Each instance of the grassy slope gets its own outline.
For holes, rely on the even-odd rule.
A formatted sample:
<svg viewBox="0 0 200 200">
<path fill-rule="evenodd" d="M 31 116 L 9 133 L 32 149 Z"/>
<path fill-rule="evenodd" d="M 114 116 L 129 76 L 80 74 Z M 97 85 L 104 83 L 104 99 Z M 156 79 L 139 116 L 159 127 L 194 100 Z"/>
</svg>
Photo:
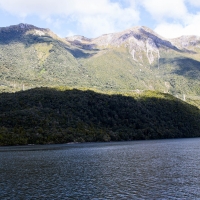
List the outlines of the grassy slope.
<svg viewBox="0 0 200 200">
<path fill-rule="evenodd" d="M 179 98 L 183 99 L 183 95 L 186 95 L 186 99 L 189 102 L 199 106 L 198 100 L 200 95 L 200 82 L 199 53 L 195 54 L 182 53 L 171 50 L 160 49 L 160 55 L 159 70 L 157 61 L 150 66 L 144 52 L 143 53 L 143 64 L 139 63 L 133 60 L 126 47 L 122 46 L 118 48 L 111 48 L 99 50 L 86 50 L 73 47 L 57 38 L 44 36 L 39 36 L 28 34 L 22 34 L 13 32 L 5 33 L 0 32 L 0 92 L 4 91 L 16 91 L 42 86 L 55 86 L 66 85 L 76 87 L 97 88 L 104 91 L 111 90 L 124 92 L 136 90 L 155 90 L 163 92 L 168 92 Z"/>
<path fill-rule="evenodd" d="M 45 37 L 31 35 L 17 34 L 13 34 L 13 36 L 8 34 L 8 36 L 1 34 L 0 45 L 0 69 L 2 73 L 0 75 L 0 90 L 3 91 L 16 91 L 22 89 L 23 84 L 27 87 L 25 88 L 30 88 L 45 85 L 47 86 L 50 85 L 75 84 L 76 79 L 75 77 L 79 75 L 80 71 L 79 69 L 79 65 L 77 61 L 67 48 L 69 48 L 68 45 L 60 41 L 50 37 L 48 37 L 48 41 Z M 9 40 L 10 36 L 13 40 Z M 70 80 L 67 79 L 70 77 Z"/>
<path fill-rule="evenodd" d="M 109 94 L 97 93 L 93 91 L 84 90 L 67 90 L 63 88 L 57 89 L 41 88 L 15 93 L 4 93 L 0 94 L 0 145 L 7 145 L 37 143 L 62 143 L 76 141 L 80 142 L 87 141 L 106 141 L 144 139 L 169 138 L 190 137 L 195 137 L 200 136 L 200 112 L 197 108 L 179 100 L 170 95 L 156 92 L 144 92 L 141 94 L 132 93 L 122 94 Z"/>
</svg>

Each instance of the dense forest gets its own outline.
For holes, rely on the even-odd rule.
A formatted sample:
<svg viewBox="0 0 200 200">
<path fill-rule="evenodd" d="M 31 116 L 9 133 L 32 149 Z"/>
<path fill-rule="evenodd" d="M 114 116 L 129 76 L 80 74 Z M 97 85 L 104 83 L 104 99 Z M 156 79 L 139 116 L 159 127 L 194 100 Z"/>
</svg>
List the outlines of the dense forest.
<svg viewBox="0 0 200 200">
<path fill-rule="evenodd" d="M 105 141 L 137 140 L 142 139 L 177 138 L 188 137 L 200 137 L 200 110 L 196 107 L 188 104 L 176 98 L 171 95 L 157 92 L 147 91 L 140 93 L 119 94 L 103 93 L 88 90 L 84 90 L 60 88 L 38 88 L 14 93 L 0 93 L 0 145 L 46 144 L 57 143 L 80 142 Z"/>
</svg>

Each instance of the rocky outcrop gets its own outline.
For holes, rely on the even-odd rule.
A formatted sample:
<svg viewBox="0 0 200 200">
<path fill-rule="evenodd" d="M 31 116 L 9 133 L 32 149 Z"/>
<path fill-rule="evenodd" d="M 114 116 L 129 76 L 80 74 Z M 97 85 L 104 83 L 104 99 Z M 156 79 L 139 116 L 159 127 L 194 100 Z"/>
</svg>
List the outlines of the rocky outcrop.
<svg viewBox="0 0 200 200">
<path fill-rule="evenodd" d="M 200 37 L 198 36 L 181 36 L 181 37 L 173 39 L 170 40 L 172 44 L 173 43 L 176 46 L 181 49 L 186 48 L 199 47 L 200 49 Z"/>
<path fill-rule="evenodd" d="M 129 49 L 128 50 L 134 61 L 142 63 L 144 59 L 143 57 L 145 54 L 148 60 L 149 64 L 152 64 L 155 60 L 156 62 L 159 60 L 160 56 L 160 50 L 163 49 L 168 49 L 173 50 L 179 52 L 181 52 L 181 48 L 175 43 L 160 36 L 150 29 L 146 27 L 141 26 L 143 27 L 138 26 L 140 27 L 134 27 L 118 33 L 105 34 L 97 38 L 91 39 L 86 38 L 82 36 L 75 36 L 66 38 L 66 40 L 72 44 L 72 45 L 79 46 L 85 49 L 104 48 L 118 48 L 122 46 L 124 46 Z"/>
<path fill-rule="evenodd" d="M 17 25 L 13 25 L 6 27 L 2 27 L 0 28 L 0 32 L 11 32 L 9 31 L 24 32 L 22 33 L 32 30 L 36 30 L 45 31 L 49 31 L 49 29 L 39 28 L 35 26 L 29 24 L 21 23 Z"/>
</svg>

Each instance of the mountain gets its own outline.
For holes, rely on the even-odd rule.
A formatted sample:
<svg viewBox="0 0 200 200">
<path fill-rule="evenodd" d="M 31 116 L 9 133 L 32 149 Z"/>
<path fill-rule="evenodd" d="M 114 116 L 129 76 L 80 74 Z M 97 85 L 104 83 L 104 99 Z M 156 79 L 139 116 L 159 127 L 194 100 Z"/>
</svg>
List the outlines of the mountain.
<svg viewBox="0 0 200 200">
<path fill-rule="evenodd" d="M 32 25 L 24 24 L 21 24 L 12 26 L 0 28 L 0 91 L 3 92 L 23 90 L 43 86 L 66 86 L 80 88 L 94 88 L 102 91 L 129 92 L 134 91 L 141 92 L 145 90 L 154 90 L 168 93 L 194 104 L 200 107 L 200 38 L 196 36 L 183 36 L 179 38 L 171 39 L 163 38 L 147 27 L 134 27 L 118 33 L 105 34 L 97 38 L 91 39 L 81 36 L 76 36 L 64 38 L 59 37 L 48 29 L 39 28 Z"/>
<path fill-rule="evenodd" d="M 21 24 L 12 26 L 0 28 L 0 139 L 0 145 L 10 145 L 35 143 L 39 144 L 92 141 L 105 141 L 166 138 L 193 137 L 199 137 L 200 123 L 200 109 L 187 103 L 193 104 L 200 107 L 200 38 L 196 36 L 183 36 L 179 38 L 171 39 L 163 38 L 147 27 L 134 27 L 118 33 L 105 34 L 97 38 L 90 39 L 83 36 L 77 36 L 61 38 L 48 29 L 40 28 L 27 24 Z"/>
</svg>

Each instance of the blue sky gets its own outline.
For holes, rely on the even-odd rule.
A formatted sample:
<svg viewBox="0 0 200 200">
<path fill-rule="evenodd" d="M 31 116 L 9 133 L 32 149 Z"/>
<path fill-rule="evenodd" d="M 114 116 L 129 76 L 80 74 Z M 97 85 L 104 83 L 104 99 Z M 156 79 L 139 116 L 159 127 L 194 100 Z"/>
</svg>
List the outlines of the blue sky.
<svg viewBox="0 0 200 200">
<path fill-rule="evenodd" d="M 200 0 L 55 0 L 0 0 L 0 27 L 24 23 L 32 24 L 39 27 L 51 29 L 53 32 L 62 37 L 74 35 L 82 35 L 91 38 L 97 37 L 105 33 L 110 33 L 124 30 L 134 26 L 146 26 L 152 29 L 164 37 L 169 38 L 178 37 L 182 35 L 200 35 Z"/>
</svg>

